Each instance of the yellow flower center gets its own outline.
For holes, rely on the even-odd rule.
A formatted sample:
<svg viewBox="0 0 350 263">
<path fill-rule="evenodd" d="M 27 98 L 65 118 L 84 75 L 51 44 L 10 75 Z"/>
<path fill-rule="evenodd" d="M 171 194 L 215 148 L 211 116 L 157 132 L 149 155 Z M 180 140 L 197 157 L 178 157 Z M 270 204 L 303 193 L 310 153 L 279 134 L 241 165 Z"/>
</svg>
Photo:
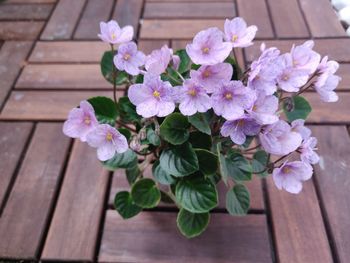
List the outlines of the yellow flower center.
<svg viewBox="0 0 350 263">
<path fill-rule="evenodd" d="M 244 126 L 244 119 L 240 119 L 242 120 L 239 120 L 237 125 L 240 127 Z"/>
<path fill-rule="evenodd" d="M 156 90 L 153 92 L 153 96 L 156 98 L 159 98 L 160 97 L 160 93 Z"/>
<path fill-rule="evenodd" d="M 189 91 L 188 89 L 188 94 L 192 96 L 195 96 L 197 93 L 195 89 L 190 89 Z"/>
<path fill-rule="evenodd" d="M 203 73 L 204 78 L 208 78 L 210 75 L 210 71 L 209 70 L 205 70 Z"/>
<path fill-rule="evenodd" d="M 289 76 L 287 75 L 283 75 L 282 79 L 285 81 L 288 81 L 289 80 Z"/>
<path fill-rule="evenodd" d="M 287 174 L 291 172 L 291 168 L 290 168 L 286 166 L 285 165 L 282 169 L 282 172 L 285 174 Z"/>
<path fill-rule="evenodd" d="M 293 60 L 293 66 L 297 66 L 299 64 L 297 60 Z"/>
<path fill-rule="evenodd" d="M 84 123 L 88 125 L 91 123 L 91 120 L 89 116 L 86 116 L 84 119 Z"/>
<path fill-rule="evenodd" d="M 208 54 L 210 50 L 208 47 L 204 47 L 203 49 L 202 47 L 202 51 L 204 54 Z"/>
<path fill-rule="evenodd" d="M 109 132 L 107 132 L 106 139 L 108 141 L 112 141 L 113 137 L 113 135 Z"/>
<path fill-rule="evenodd" d="M 124 61 L 125 60 L 128 61 L 130 59 L 131 55 L 127 53 L 123 56 Z"/>
<path fill-rule="evenodd" d="M 111 35 L 111 39 L 114 40 L 116 38 L 116 34 L 113 32 Z"/>
<path fill-rule="evenodd" d="M 231 100 L 233 96 L 232 97 L 232 93 L 228 92 L 225 94 L 225 98 L 228 100 Z"/>
<path fill-rule="evenodd" d="M 238 37 L 237 35 L 233 35 L 231 41 L 233 42 L 237 42 L 235 41 L 239 38 Z"/>
<path fill-rule="evenodd" d="M 257 109 L 257 106 L 255 104 L 252 109 L 254 111 L 258 110 Z"/>
</svg>

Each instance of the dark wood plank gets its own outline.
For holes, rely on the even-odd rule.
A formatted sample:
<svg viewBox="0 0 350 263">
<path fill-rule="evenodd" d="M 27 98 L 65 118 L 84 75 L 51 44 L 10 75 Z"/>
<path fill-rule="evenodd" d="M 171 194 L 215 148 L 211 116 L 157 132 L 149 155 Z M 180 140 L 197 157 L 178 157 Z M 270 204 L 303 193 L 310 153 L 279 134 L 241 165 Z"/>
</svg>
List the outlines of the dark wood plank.
<svg viewBox="0 0 350 263">
<path fill-rule="evenodd" d="M 229 3 L 223 3 L 219 4 L 212 2 L 214 3 L 170 3 L 164 2 L 162 3 L 146 3 L 143 18 L 206 18 L 230 18 L 235 16 L 235 8 L 233 2 Z"/>
<path fill-rule="evenodd" d="M 301 7 L 305 14 L 305 18 L 310 28 L 312 36 L 317 37 L 328 37 L 345 36 L 346 34 L 339 20 L 338 19 L 336 14 L 332 7 L 331 2 L 327 0 L 300 0 Z"/>
<path fill-rule="evenodd" d="M 0 68 L 1 66 L 0 75 L 0 104 L 1 106 L 14 83 L 22 67 L 25 63 L 25 60 L 30 50 L 33 43 L 31 42 L 6 41 L 2 46 L 0 52 Z"/>
<path fill-rule="evenodd" d="M 258 28 L 256 38 L 273 38 L 274 35 L 267 7 L 265 0 L 237 0 L 237 4 L 239 16 L 241 16 L 246 21 L 248 25 L 256 25 Z M 257 10 L 259 10 L 259 15 L 257 15 Z"/>
<path fill-rule="evenodd" d="M 61 191 L 47 237 L 42 255 L 42 259 L 47 260 L 76 260 L 93 261 L 95 249 L 104 203 L 104 198 L 106 193 L 109 176 L 107 172 L 96 158 L 96 150 L 83 143 L 76 141 L 74 145 L 67 169 Z"/>
<path fill-rule="evenodd" d="M 295 195 L 277 189 L 274 184 L 271 176 L 268 179 L 268 191 L 271 213 L 273 228 L 273 233 L 275 238 L 276 254 L 279 262 L 306 262 L 310 263 L 327 262 L 332 262 L 332 258 L 328 241 L 320 209 L 312 180 L 308 181 L 304 183 L 302 193 Z"/>
<path fill-rule="evenodd" d="M 55 9 L 48 22 L 40 38 L 44 40 L 65 39 L 70 39 L 76 24 L 78 22 L 79 16 L 85 4 L 85 0 L 76 0 L 72 1 L 68 0 L 59 0 L 58 4 L 56 5 Z"/>
<path fill-rule="evenodd" d="M 189 240 L 182 236 L 177 229 L 176 224 L 176 213 L 168 213 L 144 212 L 129 220 L 123 220 L 114 210 L 108 210 L 104 227 L 102 242 L 100 249 L 99 258 L 100 262 L 218 262 L 256 262 L 257 258 L 260 262 L 271 262 L 269 243 L 267 231 L 266 219 L 264 215 L 249 215 L 243 218 L 235 217 L 225 214 L 211 214 L 211 221 L 207 230 L 199 237 Z"/>
<path fill-rule="evenodd" d="M 100 66 L 99 64 L 74 64 L 70 65 L 56 64 L 44 65 L 46 64 L 37 64 L 35 65 L 29 65 L 25 67 L 16 84 L 16 88 L 27 89 L 25 88 L 35 89 L 39 89 L 43 88 L 48 89 L 87 89 L 112 88 L 113 86 L 105 80 L 101 73 Z"/>
<path fill-rule="evenodd" d="M 113 13 L 112 18 L 118 21 L 119 25 L 122 26 L 130 25 L 134 27 L 134 37 L 136 38 L 138 30 L 139 24 L 139 20 L 141 16 L 141 13 L 143 5 L 143 0 L 118 0 Z"/>
<path fill-rule="evenodd" d="M 312 126 L 313 133 L 318 139 L 319 154 L 321 159 L 320 164 L 315 166 L 315 180 L 323 204 L 327 222 L 329 224 L 337 256 L 340 262 L 350 262 L 350 257 L 349 251 L 350 245 L 350 223 L 349 219 L 350 211 L 350 203 L 349 186 L 350 184 L 348 167 L 350 162 L 350 141 L 348 132 L 345 126 Z"/>
<path fill-rule="evenodd" d="M 80 20 L 77 27 L 76 31 L 74 35 L 74 39 L 99 39 L 97 35 L 100 31 L 100 27 L 99 25 L 101 21 L 108 21 L 110 14 L 114 1 L 112 0 L 88 0 L 86 7 Z"/>
<path fill-rule="evenodd" d="M 157 2 L 178 2 L 182 3 L 195 2 L 201 2 L 205 3 L 207 2 L 211 2 L 214 0 L 147 0 L 145 1 L 150 3 Z M 215 2 L 219 3 L 228 2 L 232 2 L 232 0 L 216 0 Z"/>
<path fill-rule="evenodd" d="M 167 40 L 140 40 L 138 43 L 138 48 L 146 54 L 150 54 L 153 50 L 158 49 L 160 49 L 162 46 L 167 45 L 169 46 L 169 41 Z"/>
<path fill-rule="evenodd" d="M 277 37 L 282 38 L 299 37 L 308 37 L 309 33 L 301 11 L 299 8 L 298 0 L 268 0 L 269 5 L 271 12 L 271 14 L 274 25 L 276 31 Z"/>
<path fill-rule="evenodd" d="M 0 39 L 7 40 L 35 40 L 41 31 L 44 25 L 44 22 L 34 21 L 1 21 L 0 24 Z"/>
<path fill-rule="evenodd" d="M 11 193 L 0 220 L 0 234 L 1 238 L 0 247 L 0 258 L 33 259 L 37 258 L 40 246 L 43 240 L 51 209 L 61 176 L 63 166 L 69 143 L 69 139 L 62 134 L 62 124 L 39 123 L 35 131 L 34 136 L 22 165 Z"/>
<path fill-rule="evenodd" d="M 104 52 L 110 49 L 110 48 L 107 44 L 100 41 L 60 41 L 56 42 L 46 41 L 37 41 L 33 51 L 29 59 L 29 62 L 43 63 L 50 62 L 83 63 L 93 63 L 91 62 L 99 63 L 102 57 Z"/>
<path fill-rule="evenodd" d="M 6 3 L 9 4 L 30 4 L 28 3 L 35 4 L 43 4 L 54 3 L 58 0 L 6 0 Z"/>
<path fill-rule="evenodd" d="M 3 20 L 24 20 L 28 19 L 28 20 L 32 19 L 39 20 L 44 20 L 48 18 L 52 9 L 53 5 L 44 4 L 32 5 L 25 5 L 21 4 L 23 5 L 1 5 L 0 8 L 0 19 Z"/>
<path fill-rule="evenodd" d="M 3 149 L 0 152 L 0 169 L 1 173 L 0 180 L 0 207 L 3 207 L 5 195 L 7 194 L 8 188 L 10 184 L 14 177 L 14 172 L 20 159 L 25 146 L 27 141 L 29 137 L 30 132 L 33 126 L 31 123 L 20 123 L 0 122 L 0 149 Z"/>
</svg>

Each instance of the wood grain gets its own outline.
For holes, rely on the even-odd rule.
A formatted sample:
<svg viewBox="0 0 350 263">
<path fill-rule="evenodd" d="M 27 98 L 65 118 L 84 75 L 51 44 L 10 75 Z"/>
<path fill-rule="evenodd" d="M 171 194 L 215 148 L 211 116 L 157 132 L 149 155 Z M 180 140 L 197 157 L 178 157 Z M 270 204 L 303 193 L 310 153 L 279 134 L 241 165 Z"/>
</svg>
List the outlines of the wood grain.
<svg viewBox="0 0 350 263">
<path fill-rule="evenodd" d="M 120 26 L 124 26 L 129 25 L 133 26 L 134 30 L 134 36 L 137 36 L 137 34 L 139 26 L 139 20 L 141 17 L 141 13 L 143 5 L 143 0 L 118 0 L 116 4 L 115 8 L 113 12 L 112 19 L 113 19 L 117 20 Z"/>
<path fill-rule="evenodd" d="M 1 21 L 0 24 L 0 39 L 7 40 L 35 40 L 40 33 L 44 25 L 44 22 L 34 21 Z"/>
<path fill-rule="evenodd" d="M 138 43 L 138 48 L 147 55 L 151 53 L 152 51 L 156 49 L 160 49 L 162 46 L 167 45 L 168 45 L 169 48 L 169 41 L 167 40 L 140 40 Z M 174 51 L 175 53 L 175 50 Z"/>
<path fill-rule="evenodd" d="M 48 18 L 51 12 L 53 5 L 44 4 L 30 5 L 25 5 L 21 4 L 23 5 L 1 5 L 0 8 L 0 19 L 3 20 L 32 20 L 30 19 L 37 20 L 44 20 Z"/>
</svg>

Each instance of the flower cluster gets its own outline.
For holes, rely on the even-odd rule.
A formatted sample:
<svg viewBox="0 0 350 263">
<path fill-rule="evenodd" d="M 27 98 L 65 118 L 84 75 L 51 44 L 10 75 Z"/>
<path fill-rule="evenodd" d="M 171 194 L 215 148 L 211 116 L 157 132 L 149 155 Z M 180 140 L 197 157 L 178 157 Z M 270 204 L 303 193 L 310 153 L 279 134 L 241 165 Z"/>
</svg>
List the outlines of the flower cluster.
<svg viewBox="0 0 350 263">
<path fill-rule="evenodd" d="M 111 46 L 113 69 L 110 73 L 115 93 L 118 77 L 126 75 L 122 83 L 126 85 L 125 97 L 113 101 L 110 114 L 105 112 L 112 101 L 103 101 L 98 97 L 80 103 L 80 107 L 71 111 L 63 129 L 66 135 L 86 142 L 97 149 L 98 158 L 114 168 L 127 168 L 127 174 L 135 170 L 135 159 L 126 166 L 119 164 L 130 157 L 130 151 L 146 158 L 142 165 L 154 163 L 153 175 L 158 183 L 174 185 L 177 191 L 168 194 L 185 211 L 179 213 L 205 213 L 213 207 L 202 209 L 195 207 L 192 201 L 177 195 L 178 188 L 186 187 L 176 177 L 185 177 L 199 185 L 198 172 L 204 175 L 218 175 L 227 183 L 229 176 L 239 188 L 242 181 L 250 180 L 251 174 L 264 175 L 271 172 L 276 188 L 299 194 L 302 188 L 302 182 L 311 178 L 313 171 L 312 165 L 318 163 L 319 157 L 316 152 L 317 139 L 311 135 L 311 130 L 304 125 L 311 108 L 307 100 L 299 95 L 313 88 L 324 102 L 335 102 L 339 98 L 334 91 L 341 78 L 335 74 L 339 66 L 337 62 L 330 61 L 313 50 L 314 42 L 309 41 L 293 47 L 286 54 L 274 47 L 266 48 L 265 43 L 260 46 L 261 53 L 258 59 L 254 60 L 246 71 L 242 72 L 235 57 L 235 49 L 250 47 L 257 31 L 257 26 L 248 26 L 242 18 L 235 18 L 224 22 L 224 32 L 214 27 L 198 32 L 185 49 L 175 52 L 166 45 L 146 55 L 138 49 L 137 44 L 132 41 L 133 29 L 129 25 L 121 29 L 116 21 L 101 22 L 101 32 L 98 36 Z M 138 169 L 132 184 L 131 195 L 135 203 L 129 205 L 130 216 L 116 204 L 116 208 L 125 219 L 139 212 L 137 208 L 147 208 L 155 206 L 137 197 L 137 188 L 147 185 L 142 177 L 142 169 Z M 209 136 L 208 143 L 204 146 L 191 139 L 196 132 L 198 136 Z M 204 157 L 211 161 L 212 171 L 208 172 L 208 167 L 200 167 Z M 248 148 L 253 139 L 256 146 Z M 228 211 L 233 215 L 235 210 L 228 207 Z M 185 229 L 180 226 L 180 230 L 188 236 Z M 276 156 L 274 162 L 270 155 Z M 240 175 L 234 174 L 239 169 Z"/>
</svg>

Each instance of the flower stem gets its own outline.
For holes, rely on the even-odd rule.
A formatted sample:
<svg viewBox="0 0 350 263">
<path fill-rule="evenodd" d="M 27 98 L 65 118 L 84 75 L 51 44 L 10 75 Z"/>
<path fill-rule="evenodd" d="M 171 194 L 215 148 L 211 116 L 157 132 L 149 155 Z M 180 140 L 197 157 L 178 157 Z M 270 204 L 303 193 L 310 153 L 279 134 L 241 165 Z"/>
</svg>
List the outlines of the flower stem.
<svg viewBox="0 0 350 263">
<path fill-rule="evenodd" d="M 116 83 L 117 73 L 116 68 L 114 64 L 113 59 L 112 60 L 112 72 L 113 88 L 113 98 L 116 105 L 117 105 L 117 101 L 116 94 L 117 90 Z M 111 45 L 111 50 L 114 57 L 115 49 L 114 51 L 114 46 L 112 43 Z"/>
</svg>

